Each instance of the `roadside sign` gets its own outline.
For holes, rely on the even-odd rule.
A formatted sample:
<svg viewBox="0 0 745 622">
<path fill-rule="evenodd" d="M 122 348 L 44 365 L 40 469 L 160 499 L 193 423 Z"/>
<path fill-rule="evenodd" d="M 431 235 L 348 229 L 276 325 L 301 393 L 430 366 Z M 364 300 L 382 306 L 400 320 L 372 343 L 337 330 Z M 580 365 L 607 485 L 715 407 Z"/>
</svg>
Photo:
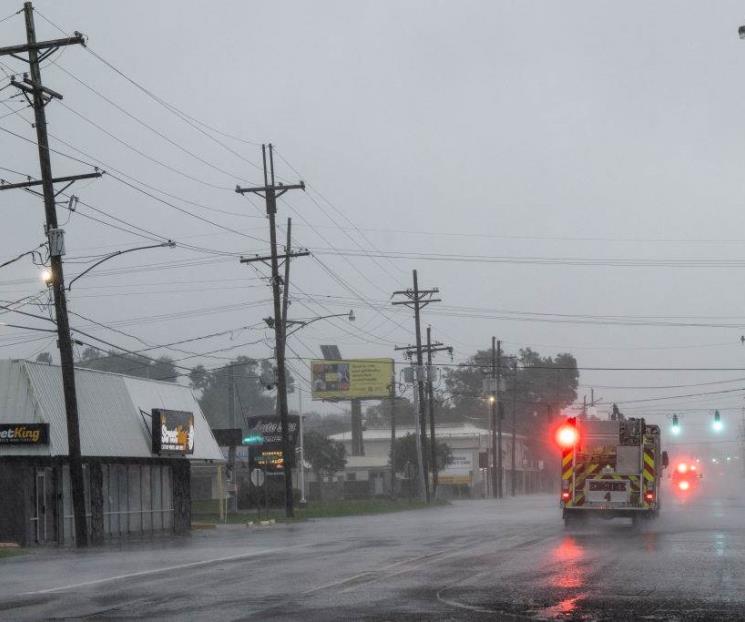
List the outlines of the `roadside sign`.
<svg viewBox="0 0 745 622">
<path fill-rule="evenodd" d="M 251 471 L 250 479 L 254 486 L 259 487 L 263 486 L 265 478 L 264 470 L 256 468 Z"/>
</svg>

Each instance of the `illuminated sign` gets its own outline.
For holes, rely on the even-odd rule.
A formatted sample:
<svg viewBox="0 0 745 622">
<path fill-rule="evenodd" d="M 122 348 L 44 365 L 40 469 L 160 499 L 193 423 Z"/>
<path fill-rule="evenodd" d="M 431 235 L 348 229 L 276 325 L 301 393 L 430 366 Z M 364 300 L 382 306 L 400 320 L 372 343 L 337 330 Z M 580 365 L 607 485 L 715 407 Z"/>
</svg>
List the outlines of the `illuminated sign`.
<svg viewBox="0 0 745 622">
<path fill-rule="evenodd" d="M 244 436 L 243 445 L 250 447 L 250 466 L 262 468 L 269 471 L 279 471 L 283 470 L 281 418 L 273 414 L 267 416 L 254 416 L 247 419 L 248 428 Z M 299 415 L 288 415 L 288 433 L 290 460 L 290 466 L 295 467 L 295 448 L 297 444 L 299 429 Z"/>
<path fill-rule="evenodd" d="M 152 409 L 152 445 L 153 453 L 160 454 L 193 454 L 194 448 L 194 416 L 191 412 L 160 409 Z"/>
<path fill-rule="evenodd" d="M 377 399 L 389 397 L 391 381 L 394 373 L 393 359 L 349 359 L 347 360 L 314 360 L 311 364 L 311 375 L 312 397 L 315 400 Z"/>
<path fill-rule="evenodd" d="M 0 424 L 0 445 L 49 445 L 49 424 L 43 423 L 9 423 L 7 424 Z"/>
</svg>

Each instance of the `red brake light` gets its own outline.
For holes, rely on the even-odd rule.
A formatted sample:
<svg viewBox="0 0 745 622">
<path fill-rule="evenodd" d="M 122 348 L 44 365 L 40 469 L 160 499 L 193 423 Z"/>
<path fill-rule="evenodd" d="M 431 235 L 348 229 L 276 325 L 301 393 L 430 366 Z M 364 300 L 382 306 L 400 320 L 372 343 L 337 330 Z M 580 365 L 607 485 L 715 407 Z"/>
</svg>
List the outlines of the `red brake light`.
<svg viewBox="0 0 745 622">
<path fill-rule="evenodd" d="M 649 502 L 654 501 L 655 495 L 654 497 L 654 492 L 650 491 L 649 491 L 645 493 L 645 500 Z"/>
<path fill-rule="evenodd" d="M 565 424 L 558 429 L 556 435 L 556 442 L 563 448 L 569 448 L 575 445 L 579 439 L 579 433 L 575 425 Z"/>
<path fill-rule="evenodd" d="M 569 491 L 563 491 L 561 497 L 562 495 L 562 500 L 566 501 L 570 499 L 571 495 Z"/>
</svg>

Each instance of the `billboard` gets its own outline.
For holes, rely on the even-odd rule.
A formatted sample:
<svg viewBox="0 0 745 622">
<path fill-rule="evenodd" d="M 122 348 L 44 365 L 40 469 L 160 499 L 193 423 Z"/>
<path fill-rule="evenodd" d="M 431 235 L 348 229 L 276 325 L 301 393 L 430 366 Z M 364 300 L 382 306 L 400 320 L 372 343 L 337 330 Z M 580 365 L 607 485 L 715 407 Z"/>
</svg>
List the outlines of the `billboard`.
<svg viewBox="0 0 745 622">
<path fill-rule="evenodd" d="M 9 423 L 7 424 L 0 424 L 0 445 L 45 445 L 49 444 L 49 424 L 43 423 Z"/>
<path fill-rule="evenodd" d="M 261 439 L 261 441 L 249 445 L 250 467 L 258 467 L 270 471 L 279 471 L 283 469 L 281 422 L 280 417 L 275 415 L 268 415 L 264 416 L 247 417 L 247 430 L 243 438 Z M 298 415 L 288 415 L 288 432 L 290 463 L 290 467 L 295 467 L 295 449 L 298 441 L 300 420 Z"/>
<path fill-rule="evenodd" d="M 180 455 L 193 454 L 194 448 L 194 416 L 192 412 L 161 409 L 152 409 L 152 452 L 159 455 L 168 454 L 176 454 Z"/>
<path fill-rule="evenodd" d="M 381 358 L 378 359 L 316 360 L 311 361 L 311 375 L 312 399 L 317 400 L 382 399 L 390 396 L 390 386 L 394 371 L 393 359 Z"/>
</svg>

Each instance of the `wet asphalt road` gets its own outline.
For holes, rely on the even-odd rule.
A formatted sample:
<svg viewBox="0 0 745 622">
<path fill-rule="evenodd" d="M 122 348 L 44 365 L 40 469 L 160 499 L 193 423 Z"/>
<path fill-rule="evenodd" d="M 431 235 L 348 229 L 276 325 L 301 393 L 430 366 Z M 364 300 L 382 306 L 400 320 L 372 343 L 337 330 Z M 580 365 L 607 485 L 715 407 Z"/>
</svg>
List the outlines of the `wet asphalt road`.
<svg viewBox="0 0 745 622">
<path fill-rule="evenodd" d="M 735 488 L 682 503 L 668 497 L 660 519 L 640 532 L 623 521 L 600 521 L 569 533 L 564 529 L 555 497 L 537 496 L 495 501 L 459 502 L 444 508 L 372 517 L 331 519 L 256 529 L 238 526 L 196 533 L 192 536 L 77 553 L 73 551 L 44 551 L 0 562 L 0 620 L 75 619 L 271 620 L 483 620 L 506 619 L 653 620 L 745 620 L 745 499 Z"/>
</svg>

